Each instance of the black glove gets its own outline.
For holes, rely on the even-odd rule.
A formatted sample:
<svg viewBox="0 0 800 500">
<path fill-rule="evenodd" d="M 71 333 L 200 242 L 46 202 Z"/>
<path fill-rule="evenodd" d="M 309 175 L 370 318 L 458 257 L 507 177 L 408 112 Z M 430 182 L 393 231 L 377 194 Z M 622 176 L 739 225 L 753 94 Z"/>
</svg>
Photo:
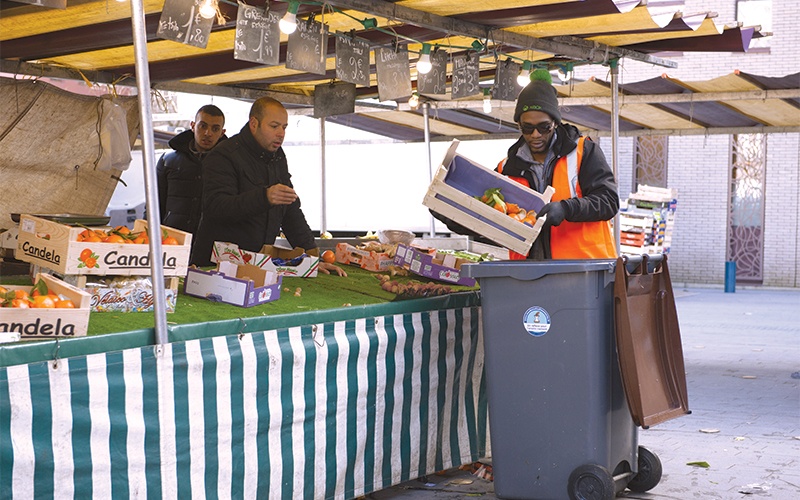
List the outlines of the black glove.
<svg viewBox="0 0 800 500">
<path fill-rule="evenodd" d="M 547 215 L 543 227 L 556 226 L 560 225 L 565 220 L 565 210 L 564 205 L 560 202 L 552 202 L 544 205 L 538 213 L 537 218 Z"/>
</svg>

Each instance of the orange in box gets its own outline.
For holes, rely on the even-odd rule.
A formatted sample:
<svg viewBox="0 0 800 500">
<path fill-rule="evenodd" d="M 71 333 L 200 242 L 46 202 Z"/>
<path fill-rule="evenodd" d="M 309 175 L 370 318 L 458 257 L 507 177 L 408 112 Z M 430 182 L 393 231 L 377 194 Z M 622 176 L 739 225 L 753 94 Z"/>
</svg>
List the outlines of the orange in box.
<svg viewBox="0 0 800 500">
<path fill-rule="evenodd" d="M 89 320 L 91 295 L 53 276 L 45 274 L 38 274 L 35 280 L 43 279 L 49 290 L 72 301 L 76 308 L 33 308 L 29 309 L 11 308 L 0 308 L 0 332 L 14 334 L 19 334 L 20 340 L 29 340 L 63 338 L 82 336 L 86 336 Z M 9 286 L 3 287 L 9 290 L 21 289 L 30 292 L 32 285 L 24 286 Z"/>
<path fill-rule="evenodd" d="M 66 225 L 24 213 L 20 219 L 16 258 L 28 262 L 50 269 L 62 275 L 147 275 L 151 274 L 149 244 L 124 244 L 78 241 L 78 236 L 85 228 Z M 178 245 L 162 245 L 162 259 L 165 276 L 182 276 L 186 274 L 191 246 L 191 234 L 164 226 L 160 226 L 166 233 L 177 240 Z M 132 232 L 136 233 L 147 230 L 147 221 L 137 219 Z"/>
</svg>

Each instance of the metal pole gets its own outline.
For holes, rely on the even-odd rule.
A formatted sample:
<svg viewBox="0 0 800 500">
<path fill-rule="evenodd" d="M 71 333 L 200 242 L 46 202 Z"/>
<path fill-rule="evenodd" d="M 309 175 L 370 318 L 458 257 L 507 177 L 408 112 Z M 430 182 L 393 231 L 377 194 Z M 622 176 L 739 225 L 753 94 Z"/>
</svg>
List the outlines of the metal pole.
<svg viewBox="0 0 800 500">
<path fill-rule="evenodd" d="M 157 194 L 154 139 L 152 123 L 149 70 L 147 54 L 146 27 L 142 0 L 131 0 L 134 50 L 135 54 L 135 67 L 140 117 L 140 132 L 142 140 L 148 228 L 149 232 L 150 264 L 154 303 L 155 339 L 157 344 L 165 344 L 169 342 L 166 318 L 166 304 L 161 237 L 160 212 Z"/>
<path fill-rule="evenodd" d="M 326 148 L 325 125 L 326 121 L 325 117 L 319 118 L 320 124 L 320 152 L 321 156 L 320 160 L 321 164 L 321 221 L 320 236 L 327 231 L 326 186 Z"/>
<path fill-rule="evenodd" d="M 618 174 L 619 155 L 618 152 L 619 126 L 619 104 L 618 93 L 619 89 L 618 76 L 618 59 L 614 59 L 610 61 L 611 81 L 611 101 L 612 113 L 611 117 L 612 165 L 612 170 L 619 189 Z M 614 219 L 614 237 L 616 244 L 617 254 L 619 254 L 620 248 L 620 219 L 618 213 Z"/>
<path fill-rule="evenodd" d="M 429 114 L 430 103 L 424 101 L 422 104 L 424 120 L 424 140 L 427 152 L 427 160 L 429 172 L 429 185 L 433 179 L 433 169 L 431 155 L 430 133 Z M 435 219 L 431 214 L 430 219 L 430 236 L 432 239 L 435 235 Z"/>
</svg>

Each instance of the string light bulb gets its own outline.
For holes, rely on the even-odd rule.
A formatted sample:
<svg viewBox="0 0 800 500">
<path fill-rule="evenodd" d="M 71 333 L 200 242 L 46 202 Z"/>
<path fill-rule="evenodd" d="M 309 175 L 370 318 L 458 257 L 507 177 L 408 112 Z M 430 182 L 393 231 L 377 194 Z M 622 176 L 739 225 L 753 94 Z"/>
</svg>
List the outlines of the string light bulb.
<svg viewBox="0 0 800 500">
<path fill-rule="evenodd" d="M 517 79 L 517 84 L 523 87 L 527 86 L 530 81 L 531 66 L 531 62 L 526 60 L 523 64 Z"/>
<path fill-rule="evenodd" d="M 199 9 L 199 13 L 202 18 L 207 19 L 211 19 L 215 17 L 217 10 L 217 6 L 215 0 L 203 0 L 203 1 Z"/>
<path fill-rule="evenodd" d="M 297 22 L 296 15 L 299 8 L 299 1 L 290 1 L 289 6 L 286 13 L 283 18 L 279 22 L 279 28 L 281 32 L 288 35 L 293 34 L 297 27 Z"/>
<path fill-rule="evenodd" d="M 414 91 L 408 101 L 408 103 L 411 109 L 417 109 L 419 105 L 419 99 L 420 101 L 419 95 L 417 91 Z"/>
<path fill-rule="evenodd" d="M 432 64 L 430 55 L 431 49 L 431 44 L 423 43 L 420 57 L 417 63 L 417 72 L 421 74 L 425 74 L 429 73 L 432 69 Z"/>
<path fill-rule="evenodd" d="M 486 114 L 490 114 L 492 111 L 491 92 L 490 88 L 487 87 L 483 89 L 483 112 Z"/>
<path fill-rule="evenodd" d="M 557 73 L 560 80 L 563 84 L 568 84 L 572 76 L 573 70 L 573 63 L 568 63 L 565 65 L 560 67 L 559 71 Z"/>
</svg>

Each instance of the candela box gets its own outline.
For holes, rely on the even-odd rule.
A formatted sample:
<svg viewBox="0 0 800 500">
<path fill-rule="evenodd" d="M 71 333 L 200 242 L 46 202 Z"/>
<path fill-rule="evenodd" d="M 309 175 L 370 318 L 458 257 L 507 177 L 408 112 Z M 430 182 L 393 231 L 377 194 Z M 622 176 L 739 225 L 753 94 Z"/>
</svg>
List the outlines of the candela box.
<svg viewBox="0 0 800 500">
<path fill-rule="evenodd" d="M 264 245 L 259 253 L 242 249 L 234 243 L 215 241 L 212 250 L 211 261 L 216 263 L 229 262 L 239 265 L 252 265 L 264 270 L 275 272 L 282 276 L 302 277 L 307 278 L 316 277 L 319 269 L 320 259 L 318 255 L 310 255 L 302 248 L 287 249 L 271 245 Z M 307 255 L 300 259 L 303 254 Z"/>
<path fill-rule="evenodd" d="M 249 264 L 239 265 L 224 261 L 218 263 L 217 269 L 213 271 L 204 271 L 193 267 L 188 269 L 187 275 L 184 283 L 184 293 L 190 295 L 208 299 L 215 302 L 222 302 L 242 307 L 250 307 L 274 301 L 280 299 L 280 287 L 282 283 L 282 275 Z"/>
<path fill-rule="evenodd" d="M 78 236 L 87 227 L 77 227 L 59 223 L 27 214 L 22 214 L 20 220 L 16 258 L 54 271 L 62 275 L 147 275 L 151 274 L 149 244 L 128 244 L 78 241 Z M 162 245 L 162 262 L 165 276 L 184 276 L 188 265 L 192 234 L 161 225 L 163 231 L 177 240 L 178 245 Z M 147 230 L 147 222 L 143 220 L 136 220 L 132 232 L 136 233 Z M 95 227 L 89 229 L 110 229 L 106 227 Z"/>
<path fill-rule="evenodd" d="M 429 187 L 423 201 L 423 205 L 508 249 L 524 255 L 528 253 L 534 241 L 538 236 L 544 223 L 544 219 L 537 219 L 533 227 L 525 224 L 489 206 L 478 199 L 487 189 L 500 188 L 506 202 L 514 203 L 528 211 L 538 212 L 551 199 L 554 189 L 549 186 L 543 195 L 538 193 L 509 178 L 482 166 L 456 153 L 458 141 L 454 140 L 448 150 Z"/>
<path fill-rule="evenodd" d="M 0 333 L 18 335 L 20 340 L 54 339 L 86 336 L 90 314 L 90 305 L 91 295 L 48 274 L 41 273 L 36 275 L 36 281 L 42 279 L 46 284 L 49 290 L 72 301 L 76 308 L 0 308 Z M 3 287 L 9 290 L 24 290 L 28 292 L 32 289 L 33 285 L 23 286 L 9 285 Z"/>
</svg>

